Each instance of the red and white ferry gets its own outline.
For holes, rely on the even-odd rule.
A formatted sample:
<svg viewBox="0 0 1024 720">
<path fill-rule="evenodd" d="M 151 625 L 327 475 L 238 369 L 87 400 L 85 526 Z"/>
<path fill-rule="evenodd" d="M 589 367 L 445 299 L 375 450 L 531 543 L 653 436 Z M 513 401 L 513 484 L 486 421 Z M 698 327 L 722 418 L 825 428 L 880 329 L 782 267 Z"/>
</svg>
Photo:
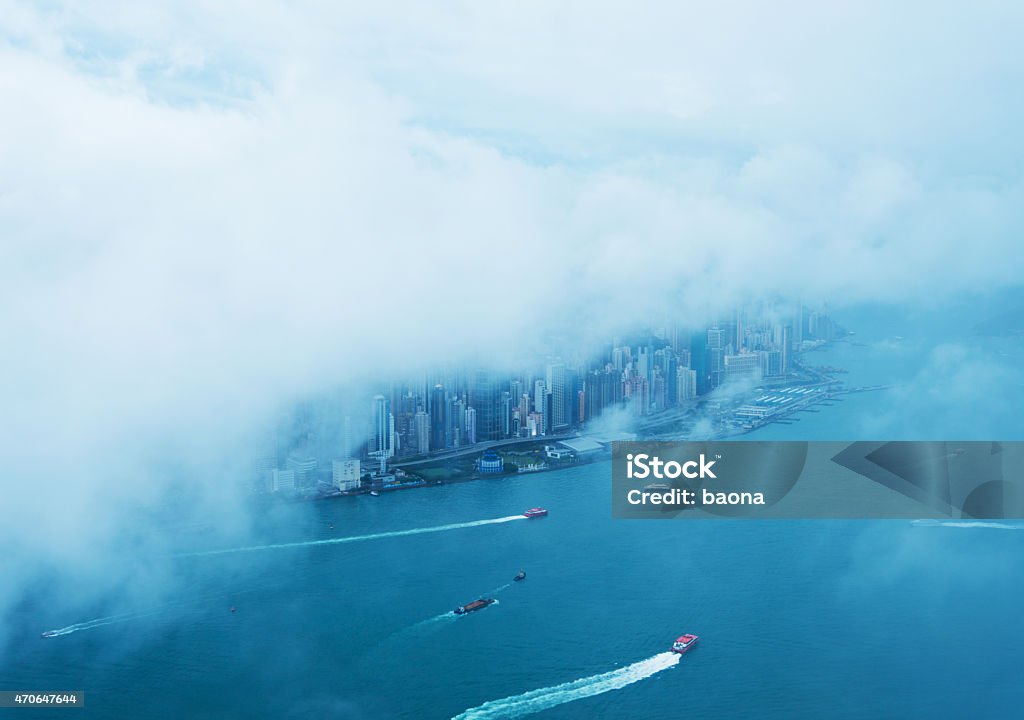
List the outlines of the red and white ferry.
<svg viewBox="0 0 1024 720">
<path fill-rule="evenodd" d="M 697 642 L 699 638 L 697 635 L 689 634 L 684 634 L 677 638 L 670 649 L 677 653 L 682 654 L 691 649 Z"/>
<path fill-rule="evenodd" d="M 543 517 L 548 515 L 548 511 L 546 509 L 537 507 L 526 510 L 523 514 L 526 518 L 530 518 Z"/>
</svg>

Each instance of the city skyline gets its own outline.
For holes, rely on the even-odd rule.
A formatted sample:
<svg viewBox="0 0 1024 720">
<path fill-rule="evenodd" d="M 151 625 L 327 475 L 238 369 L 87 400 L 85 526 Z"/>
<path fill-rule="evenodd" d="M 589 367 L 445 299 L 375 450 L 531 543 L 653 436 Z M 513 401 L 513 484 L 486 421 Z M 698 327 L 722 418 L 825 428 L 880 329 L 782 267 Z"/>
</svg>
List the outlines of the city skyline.
<svg viewBox="0 0 1024 720">
<path fill-rule="evenodd" d="M 359 401 L 344 402 L 333 412 L 342 419 L 342 436 L 326 428 L 311 407 L 299 408 L 278 422 L 274 454 L 257 457 L 257 489 L 277 491 L 314 486 L 331 471 L 337 489 L 354 490 L 347 478 L 343 488 L 334 469 L 341 463 L 363 463 L 361 471 L 384 475 L 390 464 L 424 458 L 442 452 L 500 440 L 558 437 L 584 431 L 609 411 L 624 411 L 631 421 L 693 405 L 719 388 L 763 381 L 778 384 L 786 380 L 795 354 L 833 340 L 841 331 L 828 314 L 827 303 L 813 310 L 798 302 L 793 309 L 780 315 L 772 304 L 763 315 L 749 309 L 732 311 L 699 330 L 687 330 L 678 322 L 656 331 L 634 333 L 632 338 L 613 339 L 603 353 L 569 363 L 554 354 L 519 372 L 507 372 L 450 362 L 448 370 L 421 373 L 417 380 L 395 380 L 377 386 L 368 413 L 360 412 Z M 353 426 L 367 427 L 365 440 L 353 436 Z"/>
</svg>

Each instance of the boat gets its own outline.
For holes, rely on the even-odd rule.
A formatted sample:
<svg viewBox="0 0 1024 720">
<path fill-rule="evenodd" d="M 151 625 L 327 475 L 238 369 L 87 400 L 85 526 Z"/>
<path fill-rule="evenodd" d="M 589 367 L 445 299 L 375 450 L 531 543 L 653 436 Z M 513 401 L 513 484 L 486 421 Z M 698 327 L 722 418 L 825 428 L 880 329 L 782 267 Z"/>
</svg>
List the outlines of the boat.
<svg viewBox="0 0 1024 720">
<path fill-rule="evenodd" d="M 41 637 L 44 638 L 50 638 L 58 636 L 58 635 L 57 631 L 51 630 L 50 631 L 46 631 L 42 633 L 41 632 Z"/>
<path fill-rule="evenodd" d="M 548 511 L 546 509 L 538 507 L 530 509 L 523 513 L 526 518 L 530 518 L 543 517 L 548 515 Z"/>
<path fill-rule="evenodd" d="M 684 634 L 676 639 L 671 648 L 672 651 L 681 654 L 685 653 L 695 645 L 699 639 L 698 635 L 689 634 Z"/>
<path fill-rule="evenodd" d="M 496 602 L 496 600 L 492 598 L 482 598 L 455 609 L 454 612 L 457 615 L 461 615 L 482 609 Z"/>
<path fill-rule="evenodd" d="M 518 582 L 523 580 L 526 578 L 526 574 L 524 570 L 520 569 L 516 576 L 514 577 L 514 581 Z"/>
<path fill-rule="evenodd" d="M 374 490 L 373 489 L 370 493 L 371 496 L 375 497 L 379 497 L 380 493 L 378 491 Z"/>
</svg>

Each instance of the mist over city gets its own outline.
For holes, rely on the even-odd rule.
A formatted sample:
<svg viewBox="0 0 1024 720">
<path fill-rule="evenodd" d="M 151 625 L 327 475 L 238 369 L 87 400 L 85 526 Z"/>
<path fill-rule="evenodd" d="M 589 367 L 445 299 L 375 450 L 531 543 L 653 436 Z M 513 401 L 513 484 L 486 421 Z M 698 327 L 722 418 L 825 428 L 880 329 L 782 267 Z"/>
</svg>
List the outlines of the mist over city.
<svg viewBox="0 0 1024 720">
<path fill-rule="evenodd" d="M 0 508 L 0 669 L 11 667 L 43 630 L 106 627 L 107 617 L 151 618 L 94 651 L 115 664 L 177 626 L 163 612 L 199 612 L 193 593 L 232 608 L 269 587 L 290 597 L 281 617 L 305 617 L 281 567 L 263 555 L 192 557 L 214 550 L 406 531 L 421 520 L 381 509 L 446 513 L 436 526 L 508 520 L 526 488 L 575 489 L 563 473 L 596 473 L 613 438 L 1021 440 L 1024 184 L 1018 37 L 1024 11 L 1012 2 L 954 9 L 924 3 L 683 5 L 562 3 L 392 5 L 112 3 L 100 6 L 0 1 L 0 304 L 3 501 Z M 354 554 L 344 578 L 416 573 L 413 555 L 360 556 L 360 544 L 325 551 Z M 332 717 L 416 716 L 414 705 L 379 710 L 348 687 L 313 708 Z M 841 595 L 861 586 L 863 558 L 878 552 L 875 535 L 829 527 L 854 550 Z M 373 616 L 346 632 L 366 664 L 384 653 Z M 530 689 L 506 676 L 448 713 Z M 926 541 L 901 537 L 897 575 L 934 550 Z M 439 558 L 462 547 L 437 535 L 401 541 Z M 981 583 L 987 566 L 961 548 L 950 555 Z M 297 638 L 282 651 L 299 666 L 312 651 Z M 300 584 L 335 575 L 312 559 Z M 1010 550 L 987 553 L 995 572 L 1008 572 Z M 494 532 L 522 532 L 510 521 Z"/>
</svg>

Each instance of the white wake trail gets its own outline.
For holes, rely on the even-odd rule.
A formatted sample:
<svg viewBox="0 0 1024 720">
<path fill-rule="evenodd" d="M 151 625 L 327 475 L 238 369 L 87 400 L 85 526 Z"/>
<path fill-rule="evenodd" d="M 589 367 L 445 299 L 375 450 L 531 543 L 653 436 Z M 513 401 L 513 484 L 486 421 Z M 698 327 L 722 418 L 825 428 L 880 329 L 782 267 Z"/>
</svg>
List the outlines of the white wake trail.
<svg viewBox="0 0 1024 720">
<path fill-rule="evenodd" d="M 306 541 L 231 548 L 178 554 L 179 557 L 209 556 L 234 553 L 340 544 L 350 543 L 439 532 L 504 523 L 527 519 L 523 514 L 504 517 L 444 525 L 362 535 Z"/>
<path fill-rule="evenodd" d="M 939 527 L 964 528 L 995 529 L 1004 530 L 1024 530 L 1024 525 L 990 521 L 956 521 L 952 520 L 948 521 L 936 520 L 915 520 L 911 523 L 916 526 Z"/>
<path fill-rule="evenodd" d="M 57 637 L 116 623 L 129 621 L 143 618 L 161 613 L 160 609 L 151 611 L 109 616 L 74 624 L 48 632 L 53 633 L 52 637 Z"/>
<path fill-rule="evenodd" d="M 628 666 L 604 673 L 583 678 L 558 685 L 531 691 L 522 694 L 488 702 L 457 715 L 453 720 L 476 720 L 500 718 L 515 718 L 542 711 L 569 702 L 623 688 L 631 684 L 650 677 L 679 663 L 682 655 L 672 652 L 664 652 Z"/>
</svg>

